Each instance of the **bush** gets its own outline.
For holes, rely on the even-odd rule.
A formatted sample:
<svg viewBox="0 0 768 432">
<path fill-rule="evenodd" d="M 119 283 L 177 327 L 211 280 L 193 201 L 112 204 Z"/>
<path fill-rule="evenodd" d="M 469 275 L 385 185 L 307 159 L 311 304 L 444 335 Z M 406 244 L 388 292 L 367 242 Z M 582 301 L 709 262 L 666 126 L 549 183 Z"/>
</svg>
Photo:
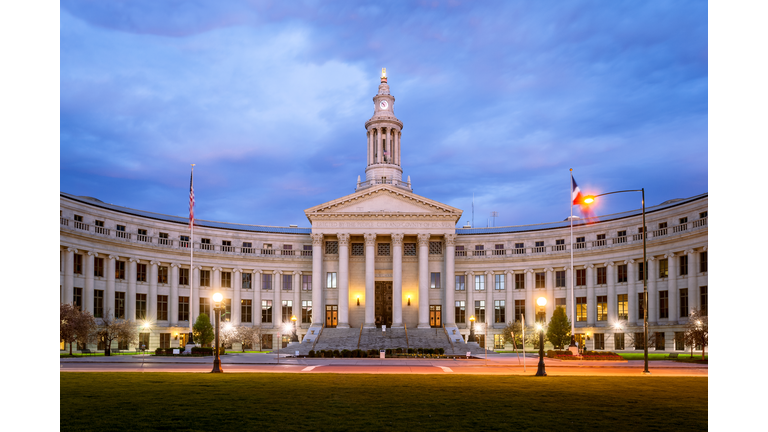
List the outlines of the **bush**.
<svg viewBox="0 0 768 432">
<path fill-rule="evenodd" d="M 443 348 L 438 348 L 437 350 L 439 355 L 444 355 L 445 351 Z"/>
<path fill-rule="evenodd" d="M 333 357 L 336 358 L 341 358 L 341 354 L 339 350 L 333 350 Z"/>
<path fill-rule="evenodd" d="M 366 351 L 362 351 L 361 349 L 361 358 L 368 358 L 368 353 Z"/>
<path fill-rule="evenodd" d="M 394 350 L 390 349 L 386 349 L 385 352 L 385 356 L 389 357 L 392 356 L 392 351 Z"/>
<path fill-rule="evenodd" d="M 308 354 L 309 359 L 310 358 L 314 358 L 315 356 L 315 352 L 314 350 L 310 350 Z"/>
<path fill-rule="evenodd" d="M 213 348 L 199 347 L 193 347 L 191 351 L 192 355 L 213 355 Z"/>
<path fill-rule="evenodd" d="M 341 352 L 343 358 L 349 358 L 350 356 L 350 351 L 346 349 L 343 349 Z"/>
<path fill-rule="evenodd" d="M 403 348 L 397 348 L 396 351 L 397 354 L 402 354 L 403 352 Z"/>
<path fill-rule="evenodd" d="M 415 353 L 415 349 L 411 348 L 408 348 L 407 351 L 408 354 L 413 354 Z"/>
</svg>

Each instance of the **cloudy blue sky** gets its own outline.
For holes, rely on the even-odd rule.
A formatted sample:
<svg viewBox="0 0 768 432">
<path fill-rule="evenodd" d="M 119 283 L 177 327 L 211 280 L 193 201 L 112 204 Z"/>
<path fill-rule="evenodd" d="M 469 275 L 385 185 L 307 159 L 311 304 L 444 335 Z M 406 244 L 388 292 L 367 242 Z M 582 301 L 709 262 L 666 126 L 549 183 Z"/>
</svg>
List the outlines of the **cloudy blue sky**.
<svg viewBox="0 0 768 432">
<path fill-rule="evenodd" d="M 485 226 L 491 211 L 499 211 L 497 226 L 559 221 L 568 216 L 569 167 L 583 191 L 595 192 L 644 187 L 649 205 L 708 192 L 708 3 L 699 1 L 498 1 L 342 2 L 304 1 L 60 1 L 60 189 L 64 192 L 95 197 L 112 204 L 175 215 L 186 216 L 190 163 L 195 163 L 196 217 L 203 219 L 252 224 L 309 226 L 302 210 L 353 192 L 357 176 L 364 175 L 366 156 L 364 122 L 371 117 L 381 68 L 386 66 L 397 116 L 403 122 L 402 153 L 404 175 L 411 175 L 415 193 L 465 210 L 461 226 L 470 218 L 475 194 L 475 226 Z M 597 213 L 606 214 L 640 207 L 639 196 L 624 194 L 603 199 Z"/>
</svg>

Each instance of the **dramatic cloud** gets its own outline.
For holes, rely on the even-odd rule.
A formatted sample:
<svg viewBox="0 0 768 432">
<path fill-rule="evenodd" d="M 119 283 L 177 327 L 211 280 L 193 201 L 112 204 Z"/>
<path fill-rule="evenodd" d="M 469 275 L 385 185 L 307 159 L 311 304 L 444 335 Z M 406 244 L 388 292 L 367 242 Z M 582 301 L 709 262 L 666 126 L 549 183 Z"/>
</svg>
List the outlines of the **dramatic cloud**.
<svg viewBox="0 0 768 432">
<path fill-rule="evenodd" d="M 307 226 L 302 210 L 352 192 L 366 165 L 364 121 L 371 117 L 380 67 L 387 67 L 397 115 L 404 123 L 402 164 L 417 193 L 466 210 L 461 225 L 470 217 L 474 192 L 476 226 L 485 226 L 490 211 L 499 211 L 498 226 L 563 220 L 568 214 L 569 167 L 584 191 L 601 191 L 645 187 L 649 205 L 707 192 L 708 47 L 706 2 L 476 2 L 442 1 L 404 2 L 112 1 L 61 1 L 61 191 L 91 196 L 119 205 L 185 216 L 190 162 L 196 165 L 197 214 L 200 218 L 242 223 Z M 639 198 L 617 196 L 601 203 L 601 213 L 612 213 L 639 207 Z"/>
</svg>

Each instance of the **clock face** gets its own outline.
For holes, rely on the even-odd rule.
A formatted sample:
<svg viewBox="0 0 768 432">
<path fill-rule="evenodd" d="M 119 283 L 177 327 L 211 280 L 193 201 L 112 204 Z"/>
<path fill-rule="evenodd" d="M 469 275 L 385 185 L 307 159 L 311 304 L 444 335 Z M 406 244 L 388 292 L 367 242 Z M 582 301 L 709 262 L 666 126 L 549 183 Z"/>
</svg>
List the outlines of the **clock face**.
<svg viewBox="0 0 768 432">
<path fill-rule="evenodd" d="M 388 107 L 388 102 L 386 100 L 382 100 L 380 103 L 381 110 L 382 109 L 387 109 Z"/>
</svg>

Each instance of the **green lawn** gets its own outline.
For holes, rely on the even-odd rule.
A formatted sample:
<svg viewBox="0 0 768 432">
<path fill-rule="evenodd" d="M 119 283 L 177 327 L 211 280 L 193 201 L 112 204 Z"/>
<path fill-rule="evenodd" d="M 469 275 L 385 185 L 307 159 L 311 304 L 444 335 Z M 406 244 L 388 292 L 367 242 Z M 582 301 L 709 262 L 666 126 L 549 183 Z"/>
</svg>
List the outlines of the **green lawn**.
<svg viewBox="0 0 768 432">
<path fill-rule="evenodd" d="M 512 376 L 285 374 L 82 373 L 60 373 L 60 431 L 100 430 L 369 430 L 568 430 L 572 431 L 599 430 L 707 430 L 708 378 L 660 377 L 548 377 Z"/>
<path fill-rule="evenodd" d="M 628 360 L 644 360 L 644 352 L 638 352 L 636 353 L 619 353 L 617 354 Z M 649 361 L 654 360 L 670 360 L 669 353 L 649 353 L 648 355 Z M 683 360 L 687 361 L 691 360 L 690 352 L 684 354 L 682 353 L 678 353 L 678 360 L 684 361 Z M 701 355 L 700 351 L 697 355 L 695 352 L 692 360 L 697 361 L 695 360 L 701 361 Z M 705 355 L 705 360 L 708 360 L 708 355 Z"/>
</svg>

